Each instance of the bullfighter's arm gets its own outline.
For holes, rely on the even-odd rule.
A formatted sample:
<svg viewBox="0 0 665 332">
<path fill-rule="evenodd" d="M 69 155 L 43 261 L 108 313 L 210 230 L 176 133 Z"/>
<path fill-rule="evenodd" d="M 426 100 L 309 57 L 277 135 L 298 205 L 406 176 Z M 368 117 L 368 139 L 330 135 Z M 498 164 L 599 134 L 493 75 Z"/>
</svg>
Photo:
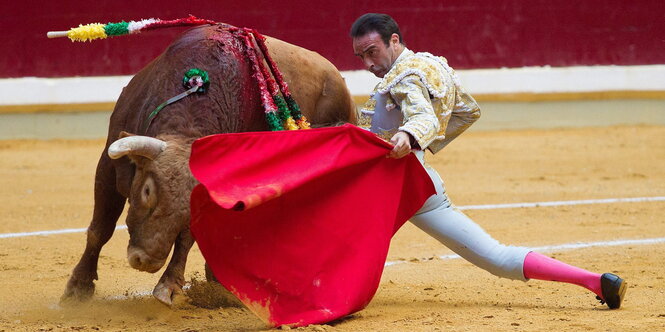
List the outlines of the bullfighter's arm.
<svg viewBox="0 0 665 332">
<path fill-rule="evenodd" d="M 445 137 L 442 143 L 442 148 L 449 144 L 453 140 L 470 127 L 473 123 L 479 119 L 481 114 L 479 106 L 473 97 L 466 93 L 463 88 L 459 87 L 455 99 L 456 104 L 453 109 L 445 131 Z"/>
<path fill-rule="evenodd" d="M 408 133 L 415 141 L 421 149 L 425 149 L 437 136 L 441 125 L 433 109 L 427 88 L 422 82 L 419 76 L 415 75 L 409 75 L 396 84 L 390 89 L 390 93 L 396 105 L 400 107 L 404 115 L 405 121 L 399 130 Z M 447 112 L 447 118 L 450 118 L 450 112 Z M 446 125 L 447 119 L 442 124 Z"/>
</svg>

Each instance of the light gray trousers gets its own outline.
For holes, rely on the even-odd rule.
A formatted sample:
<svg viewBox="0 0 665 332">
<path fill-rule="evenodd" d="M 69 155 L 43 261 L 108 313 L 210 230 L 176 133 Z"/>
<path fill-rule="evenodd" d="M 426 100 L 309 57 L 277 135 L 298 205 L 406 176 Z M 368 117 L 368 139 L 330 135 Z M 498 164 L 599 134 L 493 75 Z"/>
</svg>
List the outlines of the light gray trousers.
<svg viewBox="0 0 665 332">
<path fill-rule="evenodd" d="M 425 168 L 436 188 L 436 195 L 430 196 L 423 206 L 410 220 L 415 225 L 424 231 L 463 258 L 477 266 L 497 276 L 517 280 L 527 281 L 523 273 L 524 259 L 530 250 L 526 248 L 503 245 L 493 238 L 478 225 L 463 213 L 452 205 L 446 194 L 444 184 L 438 173 L 428 165 L 424 163 L 424 152 L 419 150 L 414 152 Z"/>
</svg>

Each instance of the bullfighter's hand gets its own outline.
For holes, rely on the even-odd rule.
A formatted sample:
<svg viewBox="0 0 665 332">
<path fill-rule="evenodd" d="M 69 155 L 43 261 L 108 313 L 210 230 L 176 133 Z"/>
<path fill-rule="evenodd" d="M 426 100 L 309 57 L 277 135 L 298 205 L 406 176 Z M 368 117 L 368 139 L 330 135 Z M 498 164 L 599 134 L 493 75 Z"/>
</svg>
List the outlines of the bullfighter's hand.
<svg viewBox="0 0 665 332">
<path fill-rule="evenodd" d="M 388 157 L 396 159 L 402 158 L 410 153 L 411 151 L 410 137 L 408 133 L 400 131 L 392 137 L 390 141 L 394 146 L 390 153 L 389 153 Z"/>
</svg>

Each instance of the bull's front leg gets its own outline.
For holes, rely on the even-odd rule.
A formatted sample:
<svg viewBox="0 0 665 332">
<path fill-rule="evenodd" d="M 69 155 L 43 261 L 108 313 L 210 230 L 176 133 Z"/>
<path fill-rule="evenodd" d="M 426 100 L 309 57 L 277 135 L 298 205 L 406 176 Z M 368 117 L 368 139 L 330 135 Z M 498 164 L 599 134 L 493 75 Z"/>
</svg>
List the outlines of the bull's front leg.
<svg viewBox="0 0 665 332">
<path fill-rule="evenodd" d="M 184 273 L 188 255 L 190 250 L 194 243 L 194 239 L 188 227 L 179 234 L 176 240 L 172 257 L 165 271 L 153 291 L 153 296 L 161 302 L 171 307 L 175 295 L 181 293 L 182 293 L 182 288 L 185 284 Z"/>
<path fill-rule="evenodd" d="M 100 251 L 112 236 L 118 219 L 124 207 L 125 199 L 116 189 L 115 185 L 116 177 L 115 169 L 104 151 L 98 163 L 95 177 L 94 196 L 94 206 L 93 217 L 87 231 L 87 240 L 84 252 L 78 263 L 73 270 L 64 293 L 61 298 L 61 302 L 68 302 L 74 300 L 82 301 L 87 300 L 94 294 L 95 286 L 93 281 L 98 279 L 97 267 Z"/>
</svg>

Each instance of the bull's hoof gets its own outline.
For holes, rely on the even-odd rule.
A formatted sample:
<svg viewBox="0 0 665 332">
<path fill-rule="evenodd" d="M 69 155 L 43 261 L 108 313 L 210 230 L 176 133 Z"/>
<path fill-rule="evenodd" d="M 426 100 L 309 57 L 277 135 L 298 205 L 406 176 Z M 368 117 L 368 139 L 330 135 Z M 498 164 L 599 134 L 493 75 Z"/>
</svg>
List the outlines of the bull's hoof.
<svg viewBox="0 0 665 332">
<path fill-rule="evenodd" d="M 60 303 L 64 305 L 69 304 L 73 304 L 85 301 L 90 300 L 93 295 L 95 290 L 95 286 L 93 280 L 85 281 L 78 280 L 74 278 L 70 278 L 67 284 L 64 294 L 61 296 Z"/>
<path fill-rule="evenodd" d="M 152 293 L 154 297 L 162 303 L 170 307 L 173 305 L 173 300 L 177 295 L 182 293 L 181 287 L 175 283 L 168 284 L 159 282 L 161 283 L 157 284 Z"/>
</svg>

